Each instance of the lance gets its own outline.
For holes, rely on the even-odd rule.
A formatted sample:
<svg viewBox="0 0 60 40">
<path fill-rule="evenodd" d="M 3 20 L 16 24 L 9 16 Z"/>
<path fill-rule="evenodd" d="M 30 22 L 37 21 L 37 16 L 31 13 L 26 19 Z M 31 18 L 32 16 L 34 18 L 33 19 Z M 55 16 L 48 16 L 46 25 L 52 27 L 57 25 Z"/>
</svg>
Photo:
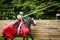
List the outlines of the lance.
<svg viewBox="0 0 60 40">
<path fill-rule="evenodd" d="M 52 4 L 52 5 L 45 7 L 41 9 L 35 11 L 31 13 L 24 16 L 22 17 L 25 17 L 38 12 L 38 11 L 42 11 L 43 10 L 55 5 L 56 4 Z"/>
</svg>

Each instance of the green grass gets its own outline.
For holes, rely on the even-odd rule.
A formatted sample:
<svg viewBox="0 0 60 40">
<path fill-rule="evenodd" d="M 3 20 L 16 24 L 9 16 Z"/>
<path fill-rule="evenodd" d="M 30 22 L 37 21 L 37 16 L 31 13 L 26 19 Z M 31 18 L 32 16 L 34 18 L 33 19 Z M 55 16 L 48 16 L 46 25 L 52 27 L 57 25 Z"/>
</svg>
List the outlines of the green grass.
<svg viewBox="0 0 60 40">
<path fill-rule="evenodd" d="M 23 38 L 17 37 L 13 40 L 23 40 Z M 0 37 L 0 40 L 4 40 L 4 38 L 2 37 Z M 30 38 L 27 39 L 32 40 Z M 39 39 L 35 39 L 33 40 L 37 40 Z M 10 39 L 9 38 L 9 40 L 10 40 Z"/>
<path fill-rule="evenodd" d="M 2 36 L 1 38 L 0 36 L 0 40 L 3 40 Z"/>
<path fill-rule="evenodd" d="M 13 40 L 23 40 L 23 38 L 17 37 Z M 46 39 L 42 39 L 34 38 L 34 40 L 44 40 Z M 4 40 L 4 38 L 2 37 L 0 37 L 0 40 Z M 30 40 L 31 40 L 31 38 L 27 38 Z M 10 40 L 10 39 L 9 38 L 9 40 Z"/>
</svg>

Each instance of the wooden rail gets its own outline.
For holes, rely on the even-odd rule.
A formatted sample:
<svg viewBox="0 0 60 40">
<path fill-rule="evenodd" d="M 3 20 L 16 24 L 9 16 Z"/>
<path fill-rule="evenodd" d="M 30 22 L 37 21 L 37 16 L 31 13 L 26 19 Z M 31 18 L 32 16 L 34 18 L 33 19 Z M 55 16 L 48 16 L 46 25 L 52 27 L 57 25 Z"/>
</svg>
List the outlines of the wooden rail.
<svg viewBox="0 0 60 40">
<path fill-rule="evenodd" d="M 51 40 L 60 40 L 60 20 L 36 20 L 37 24 L 37 26 L 33 26 L 32 24 L 31 29 L 32 31 L 31 32 L 34 38 L 35 37 L 44 39 Z M 4 28 L 9 24 L 16 22 L 18 20 L 0 20 L 0 36 L 2 36 L 2 32 L 3 28 Z"/>
</svg>

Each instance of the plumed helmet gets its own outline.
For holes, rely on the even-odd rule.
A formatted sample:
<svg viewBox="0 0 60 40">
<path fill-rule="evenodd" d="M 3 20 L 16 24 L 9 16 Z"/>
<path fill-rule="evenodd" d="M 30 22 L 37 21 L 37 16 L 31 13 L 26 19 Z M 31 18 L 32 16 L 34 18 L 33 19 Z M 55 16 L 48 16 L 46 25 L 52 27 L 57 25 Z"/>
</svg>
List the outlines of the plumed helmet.
<svg viewBox="0 0 60 40">
<path fill-rule="evenodd" d="M 24 15 L 23 14 L 22 10 L 21 12 L 19 12 L 20 15 Z"/>
</svg>

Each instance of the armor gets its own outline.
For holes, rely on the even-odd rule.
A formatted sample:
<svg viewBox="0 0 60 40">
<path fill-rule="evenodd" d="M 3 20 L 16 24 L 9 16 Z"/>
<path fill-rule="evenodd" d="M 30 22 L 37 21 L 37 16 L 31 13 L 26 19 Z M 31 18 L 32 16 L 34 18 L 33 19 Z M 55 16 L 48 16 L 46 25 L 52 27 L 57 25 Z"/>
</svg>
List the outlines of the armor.
<svg viewBox="0 0 60 40">
<path fill-rule="evenodd" d="M 18 27 L 18 33 L 17 31 L 18 36 L 21 32 L 20 30 L 23 23 L 22 20 L 23 22 L 23 12 L 19 12 L 18 16 L 17 14 L 17 19 L 20 20 L 21 20 L 21 21 Z"/>
<path fill-rule="evenodd" d="M 17 15 L 17 19 L 22 20 L 23 18 L 23 12 L 21 12 Z"/>
</svg>

